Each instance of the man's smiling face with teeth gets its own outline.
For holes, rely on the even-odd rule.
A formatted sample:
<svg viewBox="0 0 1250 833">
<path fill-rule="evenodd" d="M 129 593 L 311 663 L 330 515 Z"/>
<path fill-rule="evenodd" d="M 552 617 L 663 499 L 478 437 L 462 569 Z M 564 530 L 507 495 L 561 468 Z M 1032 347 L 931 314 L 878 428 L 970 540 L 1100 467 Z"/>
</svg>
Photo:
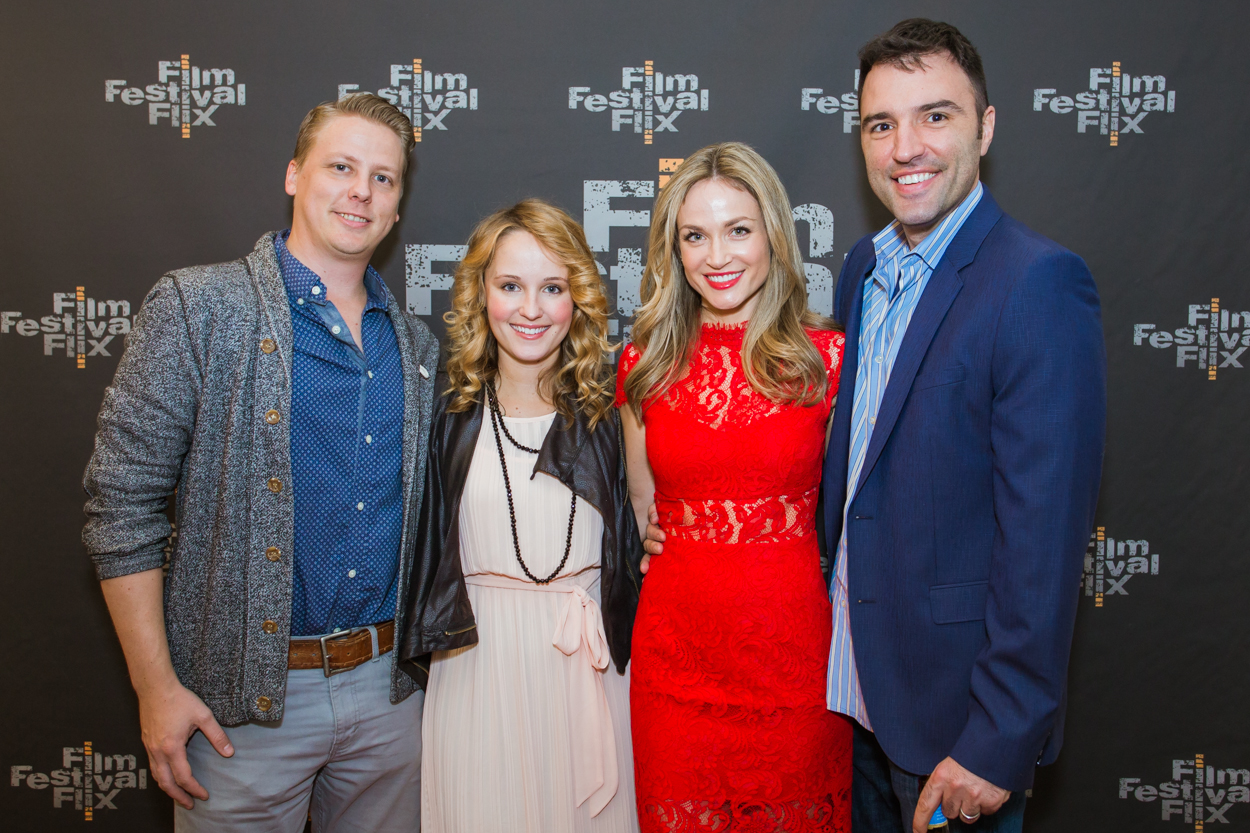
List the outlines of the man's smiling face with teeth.
<svg viewBox="0 0 1250 833">
<path fill-rule="evenodd" d="M 923 56 L 924 67 L 911 72 L 890 64 L 876 64 L 864 78 L 860 101 L 862 122 L 861 137 L 869 181 L 875 193 L 902 225 L 913 249 L 972 190 L 979 178 L 979 159 L 988 149 L 993 136 L 995 111 L 988 106 L 978 128 L 975 95 L 969 78 L 947 53 Z"/>
<path fill-rule="evenodd" d="M 335 116 L 322 125 L 302 165 L 290 162 L 286 179 L 286 192 L 294 196 L 292 235 L 295 247 L 316 252 L 316 260 L 367 260 L 398 219 L 397 209 L 402 192 L 403 144 L 390 128 L 358 116 Z"/>
</svg>

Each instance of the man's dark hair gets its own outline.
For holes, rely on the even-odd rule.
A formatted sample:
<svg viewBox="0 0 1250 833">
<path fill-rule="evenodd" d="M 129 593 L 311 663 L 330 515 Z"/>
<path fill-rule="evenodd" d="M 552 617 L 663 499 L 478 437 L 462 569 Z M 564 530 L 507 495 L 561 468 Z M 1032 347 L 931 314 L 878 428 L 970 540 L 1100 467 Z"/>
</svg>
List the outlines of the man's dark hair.
<svg viewBox="0 0 1250 833">
<path fill-rule="evenodd" d="M 973 88 L 979 126 L 989 104 L 985 76 L 980 56 L 970 41 L 952 25 L 923 18 L 912 18 L 896 24 L 891 30 L 878 36 L 863 46 L 858 53 L 860 60 L 860 94 L 868 73 L 875 66 L 887 63 L 910 73 L 924 68 L 923 58 L 947 53 L 967 76 Z"/>
</svg>

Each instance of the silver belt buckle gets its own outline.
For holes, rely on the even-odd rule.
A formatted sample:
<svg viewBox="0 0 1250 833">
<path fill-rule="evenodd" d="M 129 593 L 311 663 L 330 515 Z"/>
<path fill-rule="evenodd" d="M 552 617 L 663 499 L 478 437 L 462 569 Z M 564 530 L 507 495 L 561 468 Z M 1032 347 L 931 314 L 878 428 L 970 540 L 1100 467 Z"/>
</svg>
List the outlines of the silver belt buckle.
<svg viewBox="0 0 1250 833">
<path fill-rule="evenodd" d="M 322 664 L 324 675 L 327 678 L 353 669 L 349 668 L 331 669 L 327 641 L 340 639 L 348 637 L 368 629 L 362 628 L 355 628 L 321 636 L 319 639 L 322 655 Z"/>
</svg>

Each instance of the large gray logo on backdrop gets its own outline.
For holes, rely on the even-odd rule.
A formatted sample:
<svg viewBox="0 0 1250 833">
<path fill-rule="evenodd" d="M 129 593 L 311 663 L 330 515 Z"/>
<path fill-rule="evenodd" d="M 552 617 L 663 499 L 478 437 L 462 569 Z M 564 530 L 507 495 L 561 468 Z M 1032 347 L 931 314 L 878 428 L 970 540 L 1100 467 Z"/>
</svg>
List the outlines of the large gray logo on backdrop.
<svg viewBox="0 0 1250 833">
<path fill-rule="evenodd" d="M 852 128 L 860 124 L 858 94 L 860 70 L 855 68 L 852 89 L 839 95 L 826 95 L 824 88 L 812 87 L 805 87 L 800 90 L 800 111 L 810 111 L 814 107 L 816 112 L 827 115 L 836 115 L 840 114 L 844 133 L 852 133 Z"/>
<path fill-rule="evenodd" d="M 446 120 L 453 110 L 478 110 L 478 88 L 470 87 L 467 74 L 461 73 L 436 73 L 424 69 L 422 58 L 403 64 L 390 64 L 389 69 L 389 86 L 378 89 L 377 94 L 401 110 L 412 122 L 415 141 L 422 142 L 424 130 L 449 130 Z M 360 85 L 353 83 L 338 84 L 338 98 L 360 91 Z"/>
<path fill-rule="evenodd" d="M 241 106 L 246 105 L 246 84 L 237 83 L 234 69 L 203 69 L 190 63 L 189 54 L 184 54 L 176 61 L 157 61 L 157 82 L 142 87 L 129 85 L 126 79 L 109 79 L 105 81 L 105 102 L 136 106 L 147 103 L 148 125 L 165 125 L 180 128 L 182 138 L 190 138 L 191 127 L 215 127 L 219 108 L 232 105 Z"/>
<path fill-rule="evenodd" d="M 1102 608 L 1106 597 L 1116 595 L 1129 596 L 1126 586 L 1134 575 L 1157 576 L 1160 571 L 1160 553 L 1151 551 L 1149 541 L 1144 539 L 1118 540 L 1106 534 L 1106 527 L 1098 526 L 1091 535 L 1084 561 L 1082 588 L 1084 596 L 1093 598 L 1096 607 Z"/>
<path fill-rule="evenodd" d="M 656 179 L 583 180 L 583 224 L 590 247 L 595 253 L 613 254 L 614 264 L 606 268 L 599 263 L 600 274 L 616 283 L 615 316 L 610 322 L 612 335 L 628 334 L 628 322 L 641 302 L 641 285 L 644 272 L 643 248 L 612 245 L 613 228 L 647 228 L 651 220 L 650 207 L 658 190 L 664 187 L 683 159 L 660 158 Z M 406 303 L 409 311 L 419 315 L 432 315 L 432 291 L 451 289 L 454 266 L 465 254 L 466 246 L 457 244 L 411 244 L 406 247 Z M 833 254 L 834 216 L 827 206 L 809 202 L 792 210 L 794 221 L 806 224 L 808 231 L 808 257 L 815 259 L 829 258 Z M 834 276 L 828 264 L 804 263 L 810 306 L 820 314 L 831 315 L 833 302 Z M 630 208 L 613 207 L 613 200 L 632 200 Z"/>
<path fill-rule="evenodd" d="M 1174 759 L 1171 763 L 1171 780 L 1161 782 L 1157 786 L 1143 783 L 1140 777 L 1119 778 L 1118 795 L 1120 799 L 1149 803 L 1159 801 L 1160 817 L 1163 822 L 1179 822 L 1193 825 L 1194 833 L 1203 833 L 1205 823 L 1232 824 L 1226 815 L 1238 803 L 1250 803 L 1250 770 L 1243 768 L 1221 768 L 1206 760 L 1204 754 L 1198 754 L 1192 759 Z"/>
<path fill-rule="evenodd" d="M 81 747 L 62 747 L 60 761 L 62 767 L 47 772 L 35 771 L 33 765 L 14 765 L 10 767 L 10 787 L 32 790 L 49 802 L 54 809 L 71 809 L 82 813 L 84 821 L 92 821 L 95 810 L 119 810 L 116 802 L 122 790 L 131 789 L 147 790 L 148 786 L 148 774 L 146 769 L 138 768 L 138 757 L 133 754 L 103 754 L 94 750 L 92 742 L 85 742 Z"/>
<path fill-rule="evenodd" d="M 1209 380 L 1216 380 L 1220 369 L 1241 369 L 1243 355 L 1250 346 L 1250 311 L 1233 311 L 1221 306 L 1220 298 L 1212 298 L 1209 304 L 1189 304 L 1188 309 L 1188 325 L 1171 330 L 1157 328 L 1153 323 L 1134 324 L 1133 345 L 1167 350 L 1175 347 L 1175 367 L 1182 368 L 1192 366 L 1206 371 Z"/>
<path fill-rule="evenodd" d="M 648 60 L 640 67 L 621 67 L 621 89 L 602 94 L 595 94 L 590 87 L 572 86 L 568 88 L 568 107 L 575 110 L 581 108 L 595 114 L 611 109 L 610 123 L 612 132 L 620 132 L 624 127 L 644 136 L 644 144 L 652 144 L 654 135 L 663 132 L 678 132 L 677 118 L 687 111 L 709 111 L 709 89 L 700 85 L 699 77 L 694 74 L 671 73 L 666 75 L 655 68 L 653 61 Z"/>
<path fill-rule="evenodd" d="M 1075 126 L 1077 133 L 1084 133 L 1096 126 L 1100 135 L 1109 136 L 1109 146 L 1117 147 L 1121 137 L 1130 133 L 1144 134 L 1143 122 L 1150 113 L 1171 113 L 1175 112 L 1176 92 L 1167 88 L 1167 81 L 1164 75 L 1132 75 L 1122 70 L 1121 62 L 1115 61 L 1109 68 L 1090 68 L 1088 75 L 1089 89 L 1070 96 L 1057 94 L 1057 88 L 1038 88 L 1033 90 L 1033 111 L 1041 112 L 1044 107 L 1054 114 L 1065 115 L 1076 112 Z"/>
<path fill-rule="evenodd" d="M 96 300 L 87 296 L 85 287 L 80 286 L 73 292 L 51 292 L 51 314 L 40 317 L 23 317 L 22 311 L 0 311 L 0 337 L 18 336 L 32 338 L 42 335 L 43 356 L 64 356 L 76 360 L 78 369 L 84 368 L 88 357 L 113 355 L 111 350 L 119 350 L 125 334 L 130 332 L 133 324 L 132 307 L 128 300 Z"/>
</svg>

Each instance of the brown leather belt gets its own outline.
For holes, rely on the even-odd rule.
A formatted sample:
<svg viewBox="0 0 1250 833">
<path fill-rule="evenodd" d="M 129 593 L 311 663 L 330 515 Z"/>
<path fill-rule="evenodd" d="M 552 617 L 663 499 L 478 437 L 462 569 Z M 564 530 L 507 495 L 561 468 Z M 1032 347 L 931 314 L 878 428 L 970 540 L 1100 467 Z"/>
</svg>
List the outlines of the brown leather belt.
<svg viewBox="0 0 1250 833">
<path fill-rule="evenodd" d="M 300 670 L 311 669 L 322 669 L 327 677 L 349 670 L 373 658 L 372 636 L 366 626 L 320 637 L 302 638 L 292 638 L 289 643 L 288 656 L 288 668 Z M 378 634 L 378 656 L 383 655 L 394 648 L 394 621 L 388 621 L 375 626 Z"/>
</svg>

